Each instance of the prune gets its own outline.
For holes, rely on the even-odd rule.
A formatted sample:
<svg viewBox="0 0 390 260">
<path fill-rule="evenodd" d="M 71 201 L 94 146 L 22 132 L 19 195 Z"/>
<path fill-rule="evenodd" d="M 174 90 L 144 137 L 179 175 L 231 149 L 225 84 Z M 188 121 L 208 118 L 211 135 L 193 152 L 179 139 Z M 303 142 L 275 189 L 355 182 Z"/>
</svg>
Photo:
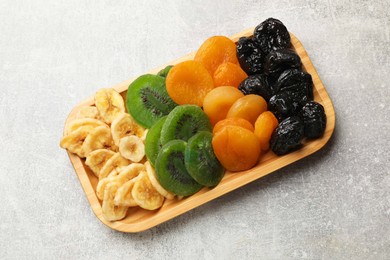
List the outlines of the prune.
<svg viewBox="0 0 390 260">
<path fill-rule="evenodd" d="M 289 117 L 282 121 L 274 131 L 271 138 L 270 145 L 273 152 L 278 155 L 282 155 L 292 151 L 300 147 L 301 146 L 301 142 L 304 137 L 304 126 L 303 122 L 301 118 L 297 116 L 292 116 L 294 117 Z"/>
<path fill-rule="evenodd" d="M 258 42 L 261 49 L 266 55 L 273 50 L 288 48 L 290 45 L 290 37 L 289 33 L 287 29 L 281 21 L 273 18 L 269 18 L 263 22 L 256 27 L 254 31 L 254 36 Z"/>
<path fill-rule="evenodd" d="M 263 74 L 255 74 L 257 75 L 252 75 L 247 78 L 243 81 L 240 84 L 238 88 L 244 95 L 255 94 L 262 96 L 267 102 L 274 93 L 272 89 L 270 88 L 268 84 L 267 77 Z"/>
<path fill-rule="evenodd" d="M 253 38 L 245 37 L 241 37 L 238 41 L 236 49 L 237 58 L 238 58 L 241 68 L 249 75 L 263 72 L 263 65 L 265 54 L 261 50 L 257 42 Z"/>
<path fill-rule="evenodd" d="M 283 92 L 287 91 L 294 92 L 296 96 L 300 98 L 300 101 L 304 103 L 313 99 L 313 83 L 311 75 L 298 69 L 288 69 L 281 73 L 274 87 L 277 91 L 277 93 Z"/>
<path fill-rule="evenodd" d="M 268 103 L 268 107 L 269 111 L 273 112 L 275 116 L 278 120 L 280 122 L 284 120 L 286 118 L 298 114 L 301 107 L 299 103 L 300 102 L 295 101 L 294 97 L 292 92 L 287 91 L 285 92 L 279 93 L 271 97 Z"/>
<path fill-rule="evenodd" d="M 304 124 L 304 135 L 309 138 L 316 138 L 321 137 L 324 133 L 326 126 L 327 118 L 326 120 L 326 115 L 324 109 L 322 105 L 314 101 L 310 101 L 305 104 L 302 109 L 301 114 Z"/>
<path fill-rule="evenodd" d="M 283 71 L 287 70 L 288 69 L 298 68 L 298 70 L 301 66 L 301 61 L 300 57 L 296 54 L 294 50 L 290 49 L 279 49 L 281 50 L 276 50 L 272 51 L 266 56 L 264 66 L 264 73 L 271 77 L 275 78 L 277 79 Z"/>
</svg>

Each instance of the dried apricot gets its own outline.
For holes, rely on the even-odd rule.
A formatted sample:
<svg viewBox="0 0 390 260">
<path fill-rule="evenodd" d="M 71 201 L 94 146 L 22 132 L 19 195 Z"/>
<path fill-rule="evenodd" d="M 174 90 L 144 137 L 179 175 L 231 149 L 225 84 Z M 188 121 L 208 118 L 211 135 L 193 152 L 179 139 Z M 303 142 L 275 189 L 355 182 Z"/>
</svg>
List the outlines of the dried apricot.
<svg viewBox="0 0 390 260">
<path fill-rule="evenodd" d="M 213 136 L 212 143 L 215 155 L 220 162 L 227 170 L 232 171 L 241 171 L 249 169 L 255 165 L 258 161 L 259 157 L 261 153 L 261 148 L 258 139 L 254 133 L 242 127 L 238 126 L 225 126 Z"/>
<path fill-rule="evenodd" d="M 260 142 L 261 148 L 263 151 L 267 151 L 269 148 L 269 142 L 271 138 L 272 134 L 274 130 L 278 125 L 278 121 L 277 119 L 272 112 L 268 111 L 262 113 L 257 119 L 255 123 L 255 128 L 254 132 L 255 134 L 258 138 Z"/>
<path fill-rule="evenodd" d="M 221 64 L 226 62 L 230 62 L 238 64 L 238 60 L 236 56 L 236 46 L 234 42 L 230 39 L 224 36 L 214 36 L 209 38 L 201 45 L 196 54 L 194 58 L 195 61 L 198 61 L 204 65 L 211 75 L 215 74 L 214 73 Z"/>
<path fill-rule="evenodd" d="M 229 110 L 226 117 L 228 118 L 235 117 L 243 118 L 249 121 L 253 125 L 260 114 L 267 110 L 267 103 L 264 99 L 264 98 L 258 95 L 252 94 L 248 95 L 247 95 L 240 98 L 236 101 L 232 105 Z"/>
<path fill-rule="evenodd" d="M 227 118 L 222 120 L 217 123 L 216 124 L 213 129 L 213 135 L 224 127 L 228 125 L 233 125 L 240 126 L 249 130 L 252 132 L 254 132 L 254 127 L 250 122 L 245 119 L 241 118 Z"/>
<path fill-rule="evenodd" d="M 233 86 L 238 88 L 241 82 L 245 80 L 248 76 L 241 68 L 239 65 L 229 62 L 225 62 L 220 65 L 214 73 L 213 75 L 214 85 L 217 86 Z"/>
<path fill-rule="evenodd" d="M 185 61 L 174 66 L 169 72 L 166 79 L 166 88 L 169 95 L 173 101 L 180 105 L 187 104 L 192 104 L 202 106 L 203 100 L 207 93 L 214 88 L 214 85 L 212 77 L 206 69 L 201 63 L 191 60 L 189 61 Z"/>
<path fill-rule="evenodd" d="M 209 118 L 212 125 L 214 125 L 219 121 L 226 118 L 226 116 L 231 106 L 235 101 L 244 96 L 241 91 L 234 87 L 228 86 L 222 87 L 217 87 L 210 91 L 205 97 L 203 101 L 203 108 L 205 112 Z"/>
</svg>

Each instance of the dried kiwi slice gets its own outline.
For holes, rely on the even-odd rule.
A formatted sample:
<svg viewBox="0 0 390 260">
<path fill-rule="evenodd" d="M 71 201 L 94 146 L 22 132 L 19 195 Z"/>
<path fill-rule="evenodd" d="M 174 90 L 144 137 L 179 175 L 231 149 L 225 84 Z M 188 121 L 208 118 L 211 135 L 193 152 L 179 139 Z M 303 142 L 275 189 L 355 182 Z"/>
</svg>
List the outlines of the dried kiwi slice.
<svg viewBox="0 0 390 260">
<path fill-rule="evenodd" d="M 149 128 L 162 117 L 169 114 L 170 112 L 176 105 L 169 96 L 166 90 L 165 83 L 165 78 L 155 75 L 148 74 L 140 76 L 129 85 L 126 98 L 126 107 L 128 111 L 139 124 L 147 128 Z"/>
<path fill-rule="evenodd" d="M 186 169 L 184 159 L 184 155 L 186 147 L 186 142 L 181 140 L 172 140 L 163 146 L 163 147 L 158 154 L 156 161 L 156 175 L 159 182 L 163 188 L 177 195 L 182 196 L 189 196 L 195 193 L 203 187 L 193 179 L 190 175 Z"/>
<path fill-rule="evenodd" d="M 182 105 L 174 108 L 168 116 L 165 122 L 161 131 L 161 143 L 164 145 L 170 141 L 177 139 L 186 141 L 194 135 L 200 131 L 211 131 L 212 129 L 210 121 L 207 116 L 199 106 L 193 105 Z"/>
<path fill-rule="evenodd" d="M 152 166 L 155 166 L 156 159 L 158 154 L 162 147 L 162 145 L 160 141 L 161 130 L 163 125 L 164 124 L 167 117 L 168 116 L 164 116 L 155 123 L 148 131 L 145 141 L 145 153 Z"/>
<path fill-rule="evenodd" d="M 188 172 L 194 180 L 201 184 L 205 186 L 212 187 L 217 185 L 221 180 L 224 174 L 224 169 L 216 157 L 213 150 L 212 145 L 212 133 L 205 131 L 201 131 L 189 139 L 187 145 L 185 152 L 185 165 Z"/>
</svg>

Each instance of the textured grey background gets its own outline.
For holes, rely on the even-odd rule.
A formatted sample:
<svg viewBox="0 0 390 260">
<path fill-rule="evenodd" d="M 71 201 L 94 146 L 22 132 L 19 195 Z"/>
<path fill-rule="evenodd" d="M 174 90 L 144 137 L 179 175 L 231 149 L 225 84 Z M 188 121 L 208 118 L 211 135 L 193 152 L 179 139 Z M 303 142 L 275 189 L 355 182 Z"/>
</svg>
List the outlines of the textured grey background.
<svg viewBox="0 0 390 260">
<path fill-rule="evenodd" d="M 390 259 L 390 178 L 389 172 L 390 68 L 390 3 L 384 0 L 356 1 L 178 1 L 38 1 L 0 0 L 0 142 L 2 146 L 0 153 L 0 259 L 46 258 L 129 259 L 161 258 L 176 259 Z M 213 35 L 230 35 L 252 26 L 271 16 L 281 19 L 305 46 L 334 103 L 337 115 L 336 129 L 333 137 L 325 148 L 313 155 L 155 228 L 139 234 L 125 234 L 112 231 L 97 220 L 86 199 L 65 151 L 58 147 L 66 117 L 73 107 L 82 100 L 94 94 L 97 89 L 114 85 L 195 50 L 207 38 Z"/>
</svg>

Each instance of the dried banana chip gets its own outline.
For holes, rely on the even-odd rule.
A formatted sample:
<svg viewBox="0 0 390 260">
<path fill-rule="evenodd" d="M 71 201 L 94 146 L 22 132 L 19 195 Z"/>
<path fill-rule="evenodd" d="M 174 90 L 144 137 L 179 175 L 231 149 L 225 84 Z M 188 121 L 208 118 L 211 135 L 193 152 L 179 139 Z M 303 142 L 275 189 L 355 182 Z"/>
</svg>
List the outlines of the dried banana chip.
<svg viewBox="0 0 390 260">
<path fill-rule="evenodd" d="M 116 177 L 115 175 L 115 181 L 119 182 L 124 183 L 138 176 L 143 172 L 146 170 L 144 165 L 140 163 L 133 163 L 129 165 L 125 167 L 124 166 Z"/>
<path fill-rule="evenodd" d="M 104 165 L 101 170 L 99 174 L 99 178 L 100 180 L 108 176 L 111 172 L 111 171 L 120 166 L 126 166 L 130 164 L 130 161 L 121 156 L 120 153 L 117 153 L 111 157 Z"/>
<path fill-rule="evenodd" d="M 66 133 L 69 134 L 74 131 L 82 127 L 87 127 L 91 128 L 91 130 L 99 126 L 107 126 L 108 128 L 108 125 L 103 122 L 103 121 L 91 118 L 79 118 L 81 119 L 76 119 L 70 122 L 67 127 L 66 129 Z"/>
<path fill-rule="evenodd" d="M 132 136 L 126 136 L 120 139 L 119 146 L 119 151 L 123 157 L 130 160 L 134 162 L 139 162 L 144 158 L 145 154 L 145 146 L 142 140 L 138 137 L 134 135 L 130 135 Z"/>
<path fill-rule="evenodd" d="M 120 167 L 116 167 L 115 169 L 110 172 L 106 178 L 110 178 L 118 176 L 120 173 L 126 166 L 118 166 Z"/>
<path fill-rule="evenodd" d="M 128 207 L 124 206 L 115 206 L 114 201 L 115 195 L 117 191 L 121 184 L 115 182 L 111 182 L 106 185 L 104 192 L 103 200 L 102 205 L 102 212 L 104 217 L 109 221 L 114 221 L 122 219 L 126 216 L 127 211 Z"/>
<path fill-rule="evenodd" d="M 111 126 L 111 130 L 114 141 L 116 145 L 120 145 L 119 144 L 120 139 L 126 136 L 133 135 L 135 135 L 139 137 L 142 137 L 145 131 L 145 129 L 141 126 L 132 118 L 130 114 L 126 113 L 124 113 L 120 115 L 112 122 Z"/>
<path fill-rule="evenodd" d="M 76 116 L 77 119 L 86 118 L 90 118 L 94 119 L 101 120 L 99 112 L 95 106 L 84 106 L 80 108 Z"/>
<path fill-rule="evenodd" d="M 125 110 L 124 101 L 122 97 L 118 92 L 111 88 L 103 88 L 98 91 L 95 95 L 95 105 L 97 108 L 101 117 L 102 117 L 103 121 L 107 123 L 107 124 L 111 124 L 116 117 L 125 112 Z"/>
<path fill-rule="evenodd" d="M 104 178 L 99 180 L 96 190 L 96 194 L 101 201 L 103 199 L 104 191 L 106 185 L 111 182 L 115 182 L 123 184 L 128 181 L 138 176 L 140 173 L 145 172 L 145 166 L 142 164 L 137 163 L 133 163 L 125 167 L 118 167 L 113 171 L 118 171 L 119 168 L 119 174 L 117 175 L 111 175 L 112 173 L 111 171 L 110 175 L 112 176 Z"/>
<path fill-rule="evenodd" d="M 96 150 L 101 149 L 108 149 L 113 150 L 115 146 L 115 145 L 112 138 L 110 128 L 107 126 L 99 126 L 92 130 L 85 140 L 82 147 L 84 149 L 84 153 L 88 156 L 89 153 Z"/>
<path fill-rule="evenodd" d="M 111 171 L 111 172 L 107 177 L 100 180 L 99 181 L 96 188 L 96 193 L 97 197 L 101 200 L 103 200 L 104 195 L 104 191 L 107 184 L 111 182 L 115 181 L 115 177 L 117 177 L 120 172 L 120 171 L 124 169 L 124 166 L 120 166 L 122 167 L 118 167 Z M 124 180 L 120 181 L 116 181 L 119 183 L 123 183 L 122 184 L 126 181 Z"/>
<path fill-rule="evenodd" d="M 133 188 L 132 189 L 132 196 L 133 198 L 139 206 L 145 209 L 149 210 L 153 210 L 157 209 L 161 207 L 164 201 L 164 197 L 154 188 L 146 174 L 147 173 L 141 173 L 139 178 L 135 183 Z"/>
<path fill-rule="evenodd" d="M 82 148 L 83 144 L 85 140 L 89 134 L 92 128 L 88 126 L 83 126 L 63 137 L 60 142 L 60 147 L 64 148 L 73 153 L 78 155 L 79 157 L 84 158 L 85 156 L 84 150 Z"/>
<path fill-rule="evenodd" d="M 92 171 L 98 178 L 100 171 L 106 162 L 116 153 L 112 151 L 107 149 L 98 149 L 88 154 L 85 163 Z"/>
<path fill-rule="evenodd" d="M 117 190 L 114 200 L 114 204 L 118 206 L 124 206 L 131 207 L 138 206 L 138 205 L 133 198 L 131 192 L 133 187 L 135 183 L 138 179 L 140 177 L 136 177 L 126 182 Z"/>
</svg>

